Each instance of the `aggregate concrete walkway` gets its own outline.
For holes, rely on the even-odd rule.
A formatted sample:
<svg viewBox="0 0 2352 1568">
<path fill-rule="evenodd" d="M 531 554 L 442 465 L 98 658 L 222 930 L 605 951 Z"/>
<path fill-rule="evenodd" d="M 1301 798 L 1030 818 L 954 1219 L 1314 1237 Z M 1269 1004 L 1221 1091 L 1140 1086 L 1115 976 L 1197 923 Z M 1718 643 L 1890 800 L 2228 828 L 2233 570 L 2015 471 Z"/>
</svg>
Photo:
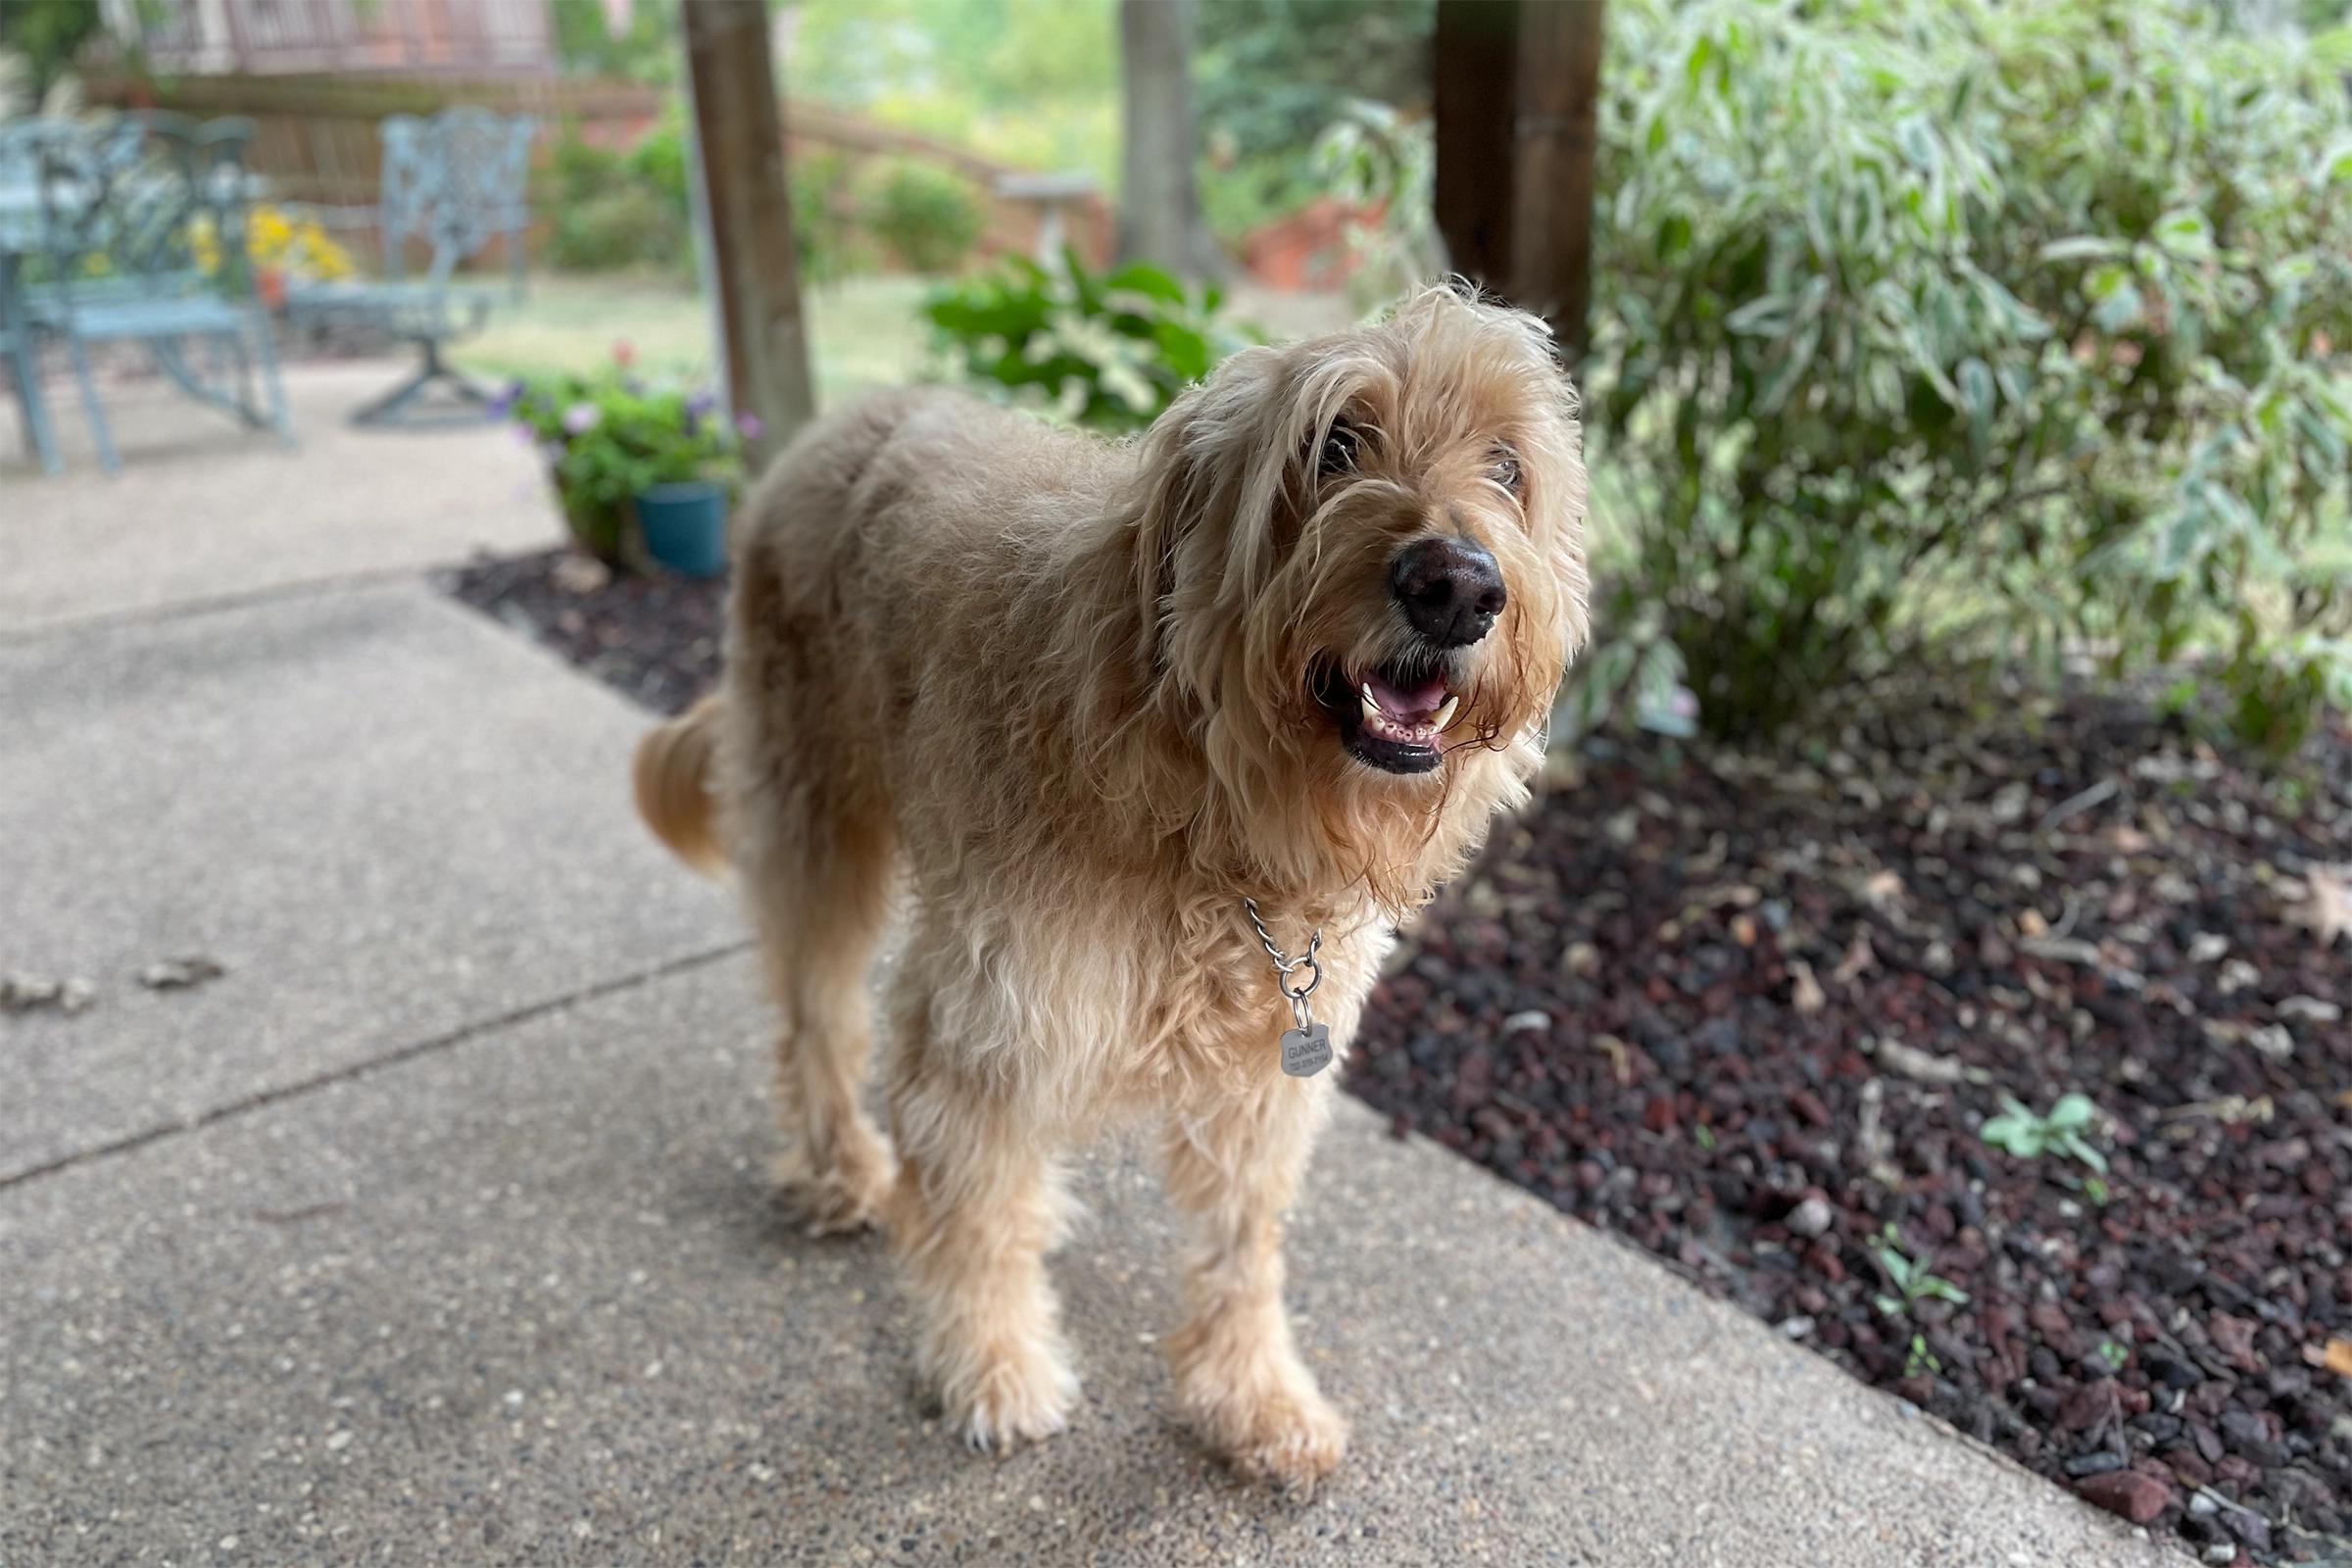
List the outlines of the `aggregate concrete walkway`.
<svg viewBox="0 0 2352 1568">
<path fill-rule="evenodd" d="M 2154 1564 L 2179 1558 L 1675 1282 L 1650 1262 L 1424 1143 L 1396 1143 L 1350 1102 L 1319 1156 L 1291 1250 L 1301 1344 L 1355 1429 L 1349 1465 L 1309 1504 L 1235 1485 L 1177 1429 L 1152 1338 L 1171 1326 L 1176 1234 L 1150 1171 L 1122 1145 L 1087 1155 L 1078 1185 L 1093 1214 L 1055 1265 L 1088 1392 L 1068 1436 L 1004 1461 L 969 1456 L 926 1420 L 910 1382 L 910 1320 L 878 1242 L 803 1239 L 765 1190 L 764 1012 L 727 900 L 662 860 L 629 815 L 623 770 L 640 715 L 495 626 L 406 583 L 22 634 L 0 656 L 0 967 L 90 976 L 101 1000 L 80 1016 L 0 1015 L 0 1568 L 87 1563 L 1020 1563 Z M 195 991 L 143 991 L 138 966 L 190 953 L 221 958 L 229 974 Z"/>
</svg>

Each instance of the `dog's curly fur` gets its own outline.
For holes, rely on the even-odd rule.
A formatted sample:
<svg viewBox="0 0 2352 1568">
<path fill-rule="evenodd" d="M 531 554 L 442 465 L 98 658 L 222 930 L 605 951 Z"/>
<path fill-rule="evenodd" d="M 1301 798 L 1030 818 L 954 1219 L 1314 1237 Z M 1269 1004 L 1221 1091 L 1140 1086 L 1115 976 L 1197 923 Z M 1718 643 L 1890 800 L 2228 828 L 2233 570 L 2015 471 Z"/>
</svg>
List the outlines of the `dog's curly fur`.
<svg viewBox="0 0 2352 1568">
<path fill-rule="evenodd" d="M 1126 1112 L 1157 1113 L 1171 1196 L 1196 1229 L 1181 1328 L 1164 1341 L 1183 1411 L 1242 1473 L 1306 1489 L 1341 1459 L 1346 1428 L 1296 1354 L 1281 1300 L 1280 1232 L 1338 1072 L 1299 1081 L 1279 1071 L 1277 1037 L 1292 1022 L 1243 903 L 1294 953 L 1321 928 L 1323 979 L 1313 1002 L 1343 1057 L 1398 918 L 1465 861 L 1496 809 L 1524 800 L 1554 687 L 1585 633 L 1584 476 L 1573 396 L 1541 322 L 1449 288 L 1428 289 L 1372 326 L 1234 356 L 1134 443 L 1053 429 L 936 388 L 882 394 L 818 422 L 783 455 L 739 516 L 724 691 L 648 738 L 638 757 L 638 801 L 654 830 L 688 861 L 740 873 L 784 1021 L 777 1051 L 798 1193 L 817 1229 L 884 1223 L 922 1306 L 921 1369 L 972 1444 L 1004 1446 L 1061 1429 L 1077 1388 L 1043 1261 L 1061 1225 L 1055 1153 Z M 1508 605 L 1474 645 L 1436 652 L 1418 642 L 1390 585 L 1401 550 L 1435 537 L 1478 542 L 1499 565 Z M 1361 679 L 1382 670 L 1461 699 L 1418 772 L 1372 765 L 1350 739 Z M 890 990 L 889 1141 L 860 1109 L 870 1033 L 863 976 L 901 887 L 910 929 Z"/>
</svg>

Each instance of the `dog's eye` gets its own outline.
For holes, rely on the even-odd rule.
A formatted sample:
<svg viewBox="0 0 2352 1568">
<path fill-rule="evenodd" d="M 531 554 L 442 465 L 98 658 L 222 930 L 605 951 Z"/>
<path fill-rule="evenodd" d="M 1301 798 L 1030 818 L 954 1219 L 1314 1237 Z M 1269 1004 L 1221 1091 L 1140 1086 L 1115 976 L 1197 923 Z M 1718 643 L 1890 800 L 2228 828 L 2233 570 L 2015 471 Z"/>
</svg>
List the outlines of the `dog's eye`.
<svg viewBox="0 0 2352 1568">
<path fill-rule="evenodd" d="M 1345 423 L 1338 423 L 1331 428 L 1321 448 L 1317 466 L 1319 474 L 1330 475 L 1351 470 L 1355 467 L 1359 450 L 1359 437 L 1353 429 Z"/>
<path fill-rule="evenodd" d="M 1503 489 L 1515 496 L 1520 493 L 1523 483 L 1521 466 L 1517 456 L 1507 448 L 1500 448 L 1494 455 L 1490 466 L 1489 476 Z"/>
</svg>

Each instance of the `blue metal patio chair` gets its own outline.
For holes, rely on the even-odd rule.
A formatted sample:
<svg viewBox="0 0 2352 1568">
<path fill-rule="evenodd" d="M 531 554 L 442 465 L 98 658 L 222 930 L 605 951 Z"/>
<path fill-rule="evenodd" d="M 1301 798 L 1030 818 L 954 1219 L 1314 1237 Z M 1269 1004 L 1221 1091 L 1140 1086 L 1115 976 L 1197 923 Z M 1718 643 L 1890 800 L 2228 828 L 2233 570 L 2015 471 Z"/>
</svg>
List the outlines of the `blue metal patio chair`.
<svg viewBox="0 0 2352 1568">
<path fill-rule="evenodd" d="M 444 361 L 443 346 L 482 328 L 494 300 L 490 290 L 456 285 L 456 268 L 502 239 L 513 300 L 524 293 L 528 161 L 535 122 L 466 105 L 441 111 L 427 119 L 395 115 L 378 125 L 384 154 L 377 213 L 386 275 L 384 282 L 297 284 L 289 289 L 289 304 L 299 319 L 329 322 L 338 317 L 369 320 L 421 347 L 422 359 L 416 374 L 351 416 L 355 424 L 416 424 L 448 418 L 447 412 L 419 415 L 425 395 L 437 386 L 454 394 L 461 418 L 480 419 L 497 396 Z M 404 251 L 412 237 L 428 243 L 432 258 L 421 278 L 407 278 Z"/>
<path fill-rule="evenodd" d="M 90 367 L 90 345 L 137 341 L 184 390 L 254 428 L 272 427 L 285 447 L 294 445 L 267 316 L 256 297 L 246 249 L 248 179 L 242 154 L 254 131 L 252 122 L 235 118 L 197 125 L 182 116 L 129 116 L 102 127 L 60 125 L 38 139 L 46 277 L 21 290 L 29 323 L 66 341 L 102 466 L 111 473 L 122 469 Z"/>
<path fill-rule="evenodd" d="M 44 202 L 40 188 L 43 161 L 39 142 L 54 131 L 50 122 L 27 119 L 0 124 L 0 359 L 18 399 L 27 448 L 48 474 L 62 473 L 63 464 L 47 415 L 39 376 L 38 346 L 29 316 L 25 277 L 26 263 L 45 249 Z"/>
</svg>

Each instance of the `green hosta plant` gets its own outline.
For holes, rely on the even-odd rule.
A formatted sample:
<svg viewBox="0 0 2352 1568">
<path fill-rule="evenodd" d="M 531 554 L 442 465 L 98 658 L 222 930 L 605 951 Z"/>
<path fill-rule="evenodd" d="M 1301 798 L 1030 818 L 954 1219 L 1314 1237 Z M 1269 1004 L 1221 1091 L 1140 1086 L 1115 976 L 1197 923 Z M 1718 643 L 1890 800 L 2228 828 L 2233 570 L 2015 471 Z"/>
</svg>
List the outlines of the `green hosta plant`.
<svg viewBox="0 0 2352 1568">
<path fill-rule="evenodd" d="M 2297 37 L 2233 32 L 2229 9 L 2174 0 L 2080 0 L 2040 7 L 1984 0 L 1629 1 L 1610 7 L 1589 390 L 1598 474 L 1618 487 L 1613 626 L 1659 625 L 1714 731 L 1769 729 L 1814 694 L 1933 639 L 1970 633 L 1988 651 L 2090 651 L 2117 672 L 2188 657 L 2203 661 L 2247 738 L 2279 749 L 2297 742 L 2319 704 L 2347 695 L 2344 485 L 2352 440 L 2352 31 Z"/>
<path fill-rule="evenodd" d="M 2109 1168 L 2105 1155 L 2088 1142 L 2085 1135 L 2097 1122 L 2097 1109 L 2090 1100 L 2080 1093 L 2062 1095 L 2046 1114 L 2037 1114 L 2012 1097 L 2002 1095 L 2003 1114 L 1986 1119 L 1978 1133 L 1983 1142 L 2024 1159 L 2035 1159 L 2050 1153 L 2079 1160 L 2103 1176 Z"/>
<path fill-rule="evenodd" d="M 1147 426 L 1188 385 L 1200 378 L 1224 356 L 1257 339 L 1253 333 L 1217 320 L 1223 295 L 1211 284 L 1193 292 L 1161 270 L 1135 263 L 1102 274 L 1088 271 L 1073 253 L 1065 252 L 1063 271 L 1053 272 L 1025 259 L 1014 259 L 1001 274 L 941 290 L 924 306 L 939 347 L 974 384 L 1005 401 L 1024 404 L 1072 422 L 1111 431 Z"/>
</svg>

